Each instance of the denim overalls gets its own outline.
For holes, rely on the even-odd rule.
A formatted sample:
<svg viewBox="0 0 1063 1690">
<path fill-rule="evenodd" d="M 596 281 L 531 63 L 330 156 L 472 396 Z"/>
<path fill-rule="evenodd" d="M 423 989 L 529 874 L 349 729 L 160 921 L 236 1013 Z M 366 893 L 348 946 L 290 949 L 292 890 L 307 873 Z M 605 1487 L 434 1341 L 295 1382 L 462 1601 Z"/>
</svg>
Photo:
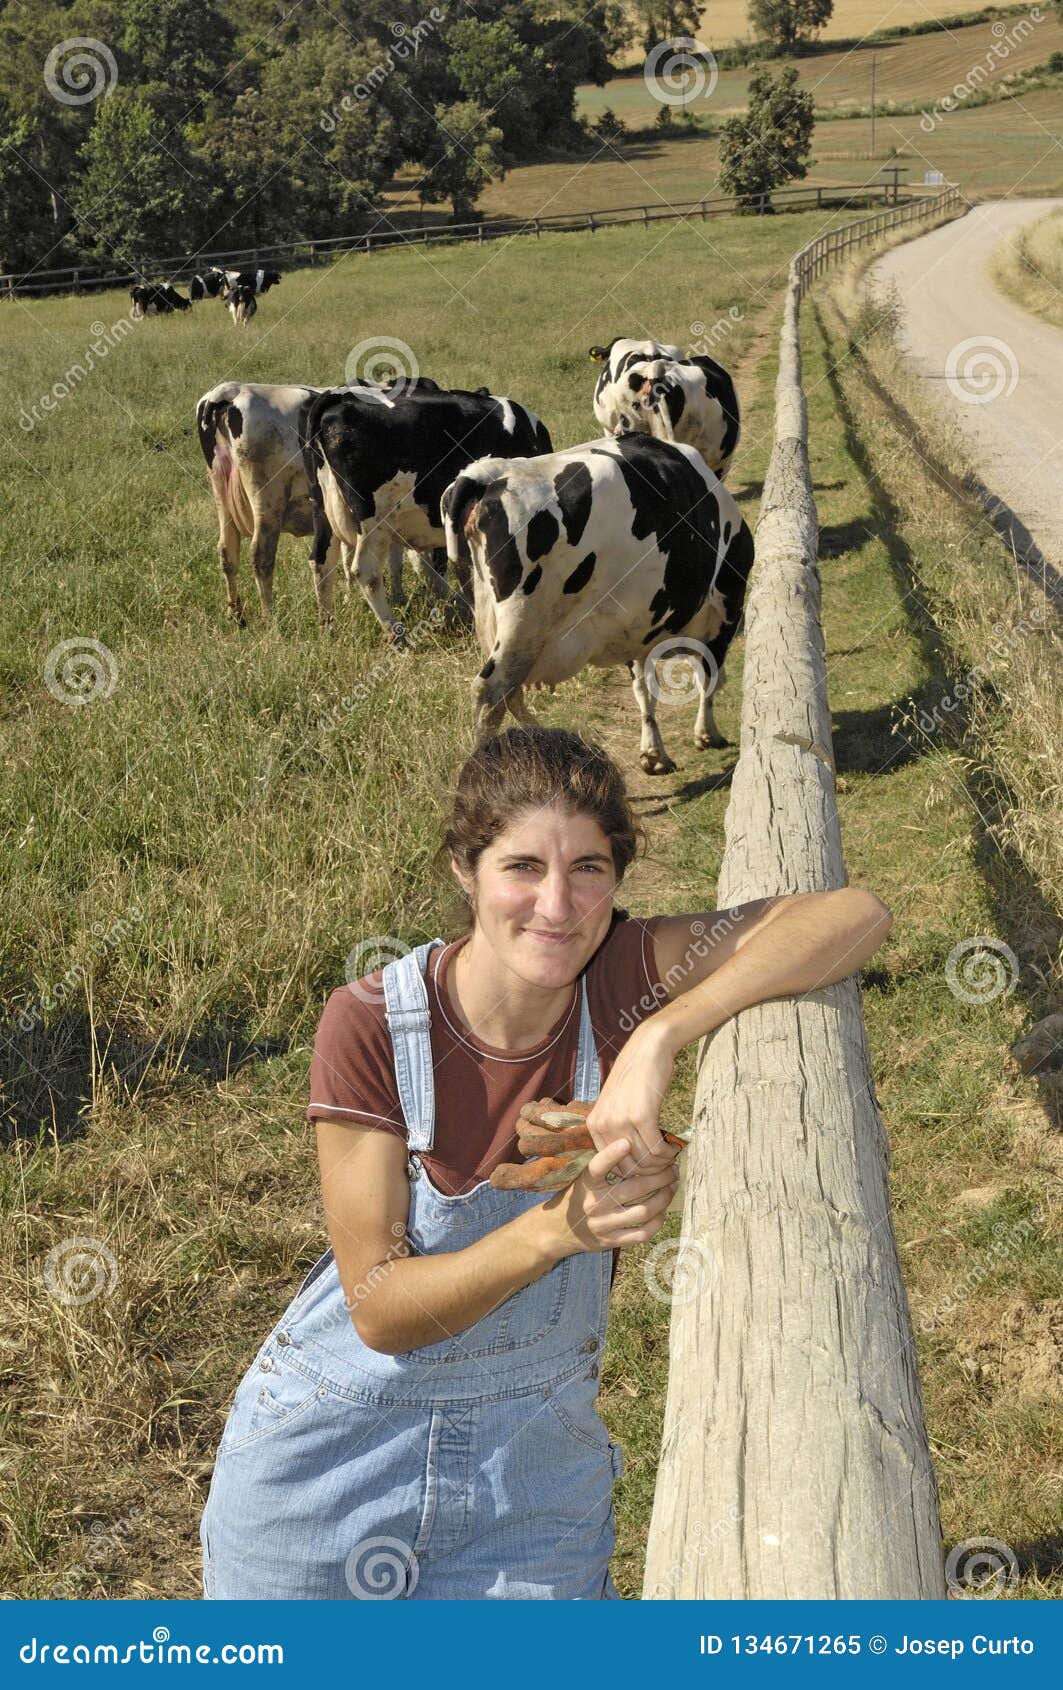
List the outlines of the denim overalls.
<svg viewBox="0 0 1063 1690">
<path fill-rule="evenodd" d="M 236 1389 L 200 1526 L 206 1599 L 586 1599 L 619 1598 L 607 1567 L 614 1547 L 613 1487 L 624 1457 L 594 1410 L 607 1324 L 612 1251 L 569 1255 L 461 1333 L 393 1356 L 369 1349 L 358 1337 L 330 1248 L 313 1268 Z M 415 1254 L 460 1250 L 546 1198 L 542 1193 L 497 1190 L 483 1180 L 465 1195 L 444 1195 L 432 1185 L 417 1151 L 431 1151 L 434 1138 L 434 1088 L 424 967 L 437 938 L 385 966 L 383 980 L 399 1095 L 408 1130 L 410 1197 L 407 1236 Z M 593 1100 L 601 1084 L 584 978 L 573 1096 Z"/>
</svg>

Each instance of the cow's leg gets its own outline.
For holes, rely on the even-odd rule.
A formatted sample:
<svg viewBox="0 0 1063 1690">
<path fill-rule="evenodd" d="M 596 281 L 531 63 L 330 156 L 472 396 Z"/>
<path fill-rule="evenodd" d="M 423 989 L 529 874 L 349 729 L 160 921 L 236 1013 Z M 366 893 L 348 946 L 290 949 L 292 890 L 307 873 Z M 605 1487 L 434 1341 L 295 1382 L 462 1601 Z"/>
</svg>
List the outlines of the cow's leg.
<svg viewBox="0 0 1063 1690">
<path fill-rule="evenodd" d="M 417 569 L 429 586 L 435 598 L 446 606 L 445 625 L 452 631 L 471 626 L 473 619 L 471 595 L 468 600 L 453 592 L 446 578 L 447 555 L 444 548 L 435 548 L 429 553 L 416 553 Z"/>
<path fill-rule="evenodd" d="M 334 587 L 336 566 L 340 551 L 340 540 L 334 533 L 321 560 L 312 552 L 311 563 L 319 620 L 321 627 L 330 627 L 333 622 Z"/>
<path fill-rule="evenodd" d="M 656 720 L 649 688 L 646 683 L 643 662 L 639 659 L 631 659 L 626 662 L 631 676 L 634 694 L 641 716 L 640 765 L 647 774 L 665 774 L 674 772 L 676 765 L 666 753 Z"/>
<path fill-rule="evenodd" d="M 278 523 L 259 508 L 254 508 L 254 525 L 251 542 L 251 558 L 264 618 L 268 621 L 271 617 L 273 605 L 273 577 L 280 529 Z"/>
<path fill-rule="evenodd" d="M 388 549 L 388 563 L 390 579 L 390 601 L 393 608 L 398 608 L 406 604 L 407 596 L 404 592 L 403 574 L 404 550 L 402 541 L 392 537 Z"/>
<path fill-rule="evenodd" d="M 353 560 L 355 548 L 341 540 L 339 550 L 346 602 L 350 603 L 352 585 L 354 578 L 354 571 Z"/>
<path fill-rule="evenodd" d="M 713 713 L 713 699 L 715 693 L 723 683 L 723 673 L 717 666 L 715 660 L 706 653 L 702 653 L 699 661 L 695 661 L 694 666 L 700 694 L 699 706 L 694 735 L 695 746 L 700 750 L 725 747 L 728 742 L 719 729 Z"/>
<path fill-rule="evenodd" d="M 536 725 L 536 719 L 528 710 L 523 698 L 523 685 L 536 660 L 537 653 L 510 652 L 490 657 L 473 682 L 473 725 L 475 734 L 499 732 L 507 708 L 518 720 L 528 725 Z"/>
<path fill-rule="evenodd" d="M 399 647 L 404 643 L 404 627 L 391 611 L 383 585 L 384 573 L 387 562 L 390 539 L 387 529 L 381 526 L 363 531 L 359 538 L 354 555 L 354 573 L 361 589 L 390 642 Z"/>
<path fill-rule="evenodd" d="M 241 535 L 223 500 L 216 500 L 219 520 L 219 537 L 217 550 L 227 596 L 227 611 L 239 627 L 246 627 L 247 623 L 238 591 L 238 569 L 240 557 Z"/>
</svg>

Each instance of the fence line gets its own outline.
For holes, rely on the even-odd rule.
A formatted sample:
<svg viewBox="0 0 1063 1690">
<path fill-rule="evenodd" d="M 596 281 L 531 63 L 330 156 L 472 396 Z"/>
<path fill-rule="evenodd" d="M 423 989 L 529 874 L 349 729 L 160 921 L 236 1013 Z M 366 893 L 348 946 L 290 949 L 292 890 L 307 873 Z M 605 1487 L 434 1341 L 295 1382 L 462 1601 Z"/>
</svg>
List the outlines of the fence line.
<svg viewBox="0 0 1063 1690">
<path fill-rule="evenodd" d="M 677 1272 L 663 1441 L 647 1552 L 645 1599 L 942 1598 L 945 1592 L 937 1487 L 926 1435 L 911 1324 L 889 1209 L 886 1136 L 876 1104 L 859 989 L 853 978 L 800 998 L 759 1004 L 727 1022 L 702 1048 Z M 837 806 L 817 563 L 818 521 L 808 460 L 806 399 L 801 386 L 799 302 L 810 281 L 834 257 L 914 215 L 907 206 L 888 219 L 869 218 L 810 243 L 792 259 L 781 335 L 773 447 L 756 532 L 757 557 L 747 602 L 741 752 L 733 777 L 717 902 L 721 911 L 760 896 L 846 885 Z M 953 187 L 920 208 L 925 213 L 948 208 L 959 197 Z"/>
<path fill-rule="evenodd" d="M 88 265 L 0 276 L 0 297 L 129 286 L 146 278 L 179 281 L 210 265 L 253 267 L 282 260 L 312 264 L 349 254 L 366 253 L 405 245 L 428 246 L 471 241 L 480 244 L 495 239 L 563 232 L 590 232 L 626 224 L 697 220 L 735 212 L 737 196 L 717 196 L 670 205 L 642 205 L 517 218 L 488 219 L 462 224 L 438 224 L 418 228 L 369 231 L 361 234 L 159 258 L 137 271 L 98 273 Z M 787 208 L 845 206 L 859 198 L 882 199 L 887 206 L 900 203 L 896 171 L 891 181 L 850 184 L 821 184 L 778 190 L 761 197 L 766 201 L 783 203 Z"/>
</svg>

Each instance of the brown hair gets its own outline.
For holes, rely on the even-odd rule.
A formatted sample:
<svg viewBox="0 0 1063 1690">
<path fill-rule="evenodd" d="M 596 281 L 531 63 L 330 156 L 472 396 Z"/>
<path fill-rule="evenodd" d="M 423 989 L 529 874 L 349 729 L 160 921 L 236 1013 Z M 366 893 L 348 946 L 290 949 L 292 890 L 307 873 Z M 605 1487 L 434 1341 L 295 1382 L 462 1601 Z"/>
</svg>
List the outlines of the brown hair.
<svg viewBox="0 0 1063 1690">
<path fill-rule="evenodd" d="M 556 804 L 572 815 L 590 815 L 608 838 L 618 885 L 635 857 L 637 840 L 646 840 L 645 830 L 632 811 L 621 771 L 601 745 L 563 728 L 517 727 L 481 738 L 458 772 L 450 819 L 444 830 L 436 860 L 447 866 L 452 855 L 467 874 L 474 876 L 481 853 L 524 812 Z M 457 887 L 449 926 L 458 930 L 454 937 L 473 930 L 473 909 Z M 612 921 L 627 919 L 628 911 L 614 908 Z"/>
</svg>

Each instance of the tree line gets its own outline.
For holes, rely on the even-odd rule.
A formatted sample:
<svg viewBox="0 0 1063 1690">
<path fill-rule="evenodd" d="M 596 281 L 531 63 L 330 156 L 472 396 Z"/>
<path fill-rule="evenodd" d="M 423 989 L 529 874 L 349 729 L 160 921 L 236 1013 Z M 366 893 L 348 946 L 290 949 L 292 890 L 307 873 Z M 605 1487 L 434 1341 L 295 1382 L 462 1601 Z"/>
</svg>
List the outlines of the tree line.
<svg viewBox="0 0 1063 1690">
<path fill-rule="evenodd" d="M 0 0 L 0 270 L 19 272 L 85 262 L 140 270 L 153 259 L 206 249 L 221 251 L 362 232 L 380 217 L 381 192 L 401 167 L 408 166 L 421 204 L 451 204 L 456 219 L 468 219 L 484 186 L 518 162 L 585 143 L 588 134 L 574 112 L 579 84 L 606 82 L 625 48 L 697 35 L 703 6 L 695 0 L 488 0 L 331 0 L 327 6 L 268 0 Z M 749 0 L 758 31 L 779 30 L 779 15 L 807 35 L 829 17 L 831 0 Z"/>
</svg>

